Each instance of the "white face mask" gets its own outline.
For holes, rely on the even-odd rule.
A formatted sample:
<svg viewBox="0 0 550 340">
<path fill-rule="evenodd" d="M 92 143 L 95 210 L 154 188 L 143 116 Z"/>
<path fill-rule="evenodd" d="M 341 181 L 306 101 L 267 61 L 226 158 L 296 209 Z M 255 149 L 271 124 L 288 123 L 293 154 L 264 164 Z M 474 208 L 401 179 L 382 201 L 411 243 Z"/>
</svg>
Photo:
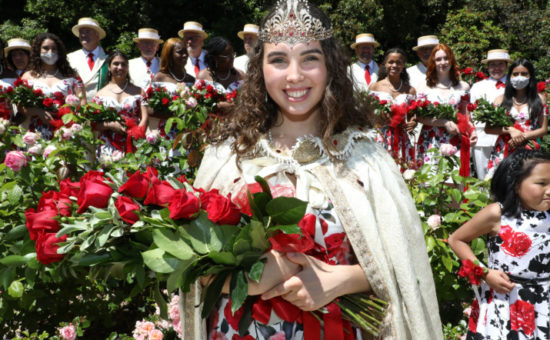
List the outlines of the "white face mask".
<svg viewBox="0 0 550 340">
<path fill-rule="evenodd" d="M 517 77 L 513 77 L 510 79 L 512 86 L 515 88 L 513 89 L 519 90 L 524 89 L 529 83 L 530 79 L 529 77 L 519 76 L 515 76 Z"/>
<path fill-rule="evenodd" d="M 45 63 L 49 65 L 53 65 L 57 62 L 58 58 L 58 55 L 55 53 L 51 53 L 41 53 L 40 56 L 41 60 Z"/>
</svg>

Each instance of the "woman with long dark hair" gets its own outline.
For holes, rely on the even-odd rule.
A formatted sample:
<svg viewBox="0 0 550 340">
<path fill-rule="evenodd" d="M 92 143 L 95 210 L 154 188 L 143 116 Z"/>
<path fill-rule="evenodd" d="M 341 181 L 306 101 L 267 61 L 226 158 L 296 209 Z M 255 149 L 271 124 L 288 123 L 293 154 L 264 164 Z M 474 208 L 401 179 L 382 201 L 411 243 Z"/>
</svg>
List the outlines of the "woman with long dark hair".
<svg viewBox="0 0 550 340">
<path fill-rule="evenodd" d="M 235 57 L 235 53 L 231 44 L 227 39 L 219 36 L 211 38 L 204 48 L 206 52 L 205 59 L 207 66 L 207 68 L 198 73 L 197 79 L 203 79 L 211 83 L 219 92 L 230 92 L 240 87 L 245 76 L 241 71 L 233 67 L 233 61 Z"/>
<path fill-rule="evenodd" d="M 49 33 L 43 33 L 34 38 L 32 45 L 31 58 L 29 66 L 29 70 L 23 74 L 22 79 L 27 81 L 36 90 L 40 90 L 44 96 L 49 97 L 59 103 L 63 103 L 65 98 L 71 94 L 75 95 L 81 98 L 81 105 L 86 104 L 85 90 L 82 81 L 78 75 L 70 66 L 66 56 L 66 52 L 64 44 L 55 34 Z M 56 109 L 46 110 L 35 107 L 25 107 L 21 106 L 17 108 L 26 118 L 23 127 L 27 127 L 30 131 L 40 131 L 42 138 L 49 139 L 53 136 L 53 132 L 55 127 L 52 123 L 56 118 Z"/>
<path fill-rule="evenodd" d="M 250 59 L 247 77 L 229 119 L 222 126 L 213 146 L 206 151 L 193 186 L 206 190 L 217 189 L 224 195 L 230 194 L 236 204 L 245 208 L 247 191 L 255 186 L 254 176 L 262 176 L 276 192 L 308 201 L 307 217 L 310 222 L 307 234 L 321 250 L 319 258 L 301 253 L 284 253 L 273 250 L 267 252 L 265 266 L 259 283 L 250 281 L 248 295 L 261 295 L 258 304 L 277 297 L 278 305 L 284 307 L 260 316 L 255 313 L 245 336 L 252 339 L 267 339 L 274 335 L 288 339 L 307 338 L 320 331 L 326 339 L 354 338 L 357 331 L 335 314 L 331 314 L 340 324 L 340 337 L 328 325 L 309 328 L 297 316 L 289 318 L 284 311 L 313 311 L 326 305 L 341 295 L 367 291 L 389 302 L 391 311 L 383 323 L 380 336 L 386 339 L 443 339 L 433 280 L 419 218 L 413 202 L 397 166 L 385 150 L 375 140 L 365 113 L 370 108 L 361 106 L 354 97 L 352 81 L 348 73 L 349 58 L 340 43 L 334 38 L 330 20 L 320 9 L 302 0 L 279 1 L 261 23 L 260 39 L 255 55 Z M 183 305 L 182 328 L 189 339 L 237 338 L 239 313 L 232 315 L 227 297 L 220 299 L 209 320 L 206 335 L 203 330 L 196 302 L 201 288 L 198 283 L 190 293 L 179 298 Z"/>
<path fill-rule="evenodd" d="M 132 152 L 132 143 L 131 139 L 128 135 L 130 131 L 137 131 L 141 128 L 143 136 L 147 125 L 148 116 L 146 107 L 142 103 L 142 92 L 141 88 L 131 83 L 129 75 L 128 57 L 121 52 L 115 51 L 109 55 L 106 61 L 108 68 L 107 83 L 101 90 L 97 92 L 93 100 L 96 103 L 115 108 L 124 120 L 124 125 L 116 121 L 98 123 L 93 129 L 99 133 L 99 138 L 104 142 L 97 150 L 97 156 L 100 161 L 107 162 L 117 150 L 120 157 L 127 152 Z"/>
<path fill-rule="evenodd" d="M 507 110 L 514 121 L 513 126 L 503 127 L 493 127 L 487 126 L 485 129 L 486 133 L 499 135 L 488 162 L 488 176 L 491 177 L 496 167 L 509 153 L 518 148 L 526 147 L 530 148 L 529 144 L 533 141 L 533 146 L 538 149 L 540 147 L 536 140 L 546 135 L 548 128 L 548 110 L 543 96 L 537 93 L 537 81 L 534 67 L 531 62 L 525 59 L 521 59 L 516 61 L 509 67 L 504 95 L 498 97 L 495 101 L 495 105 L 499 105 Z"/>
<path fill-rule="evenodd" d="M 405 68 L 406 62 L 406 56 L 404 51 L 399 48 L 393 48 L 386 51 L 383 62 L 378 73 L 378 81 L 370 86 L 370 94 L 374 95 L 381 101 L 385 101 L 392 104 L 393 115 L 400 115 L 406 112 L 407 105 L 411 99 L 416 98 L 416 90 L 409 84 L 409 76 Z M 409 132 L 412 132 L 417 124 L 414 116 L 404 114 L 401 122 L 396 122 L 392 124 L 392 117 L 387 117 L 379 128 L 380 132 L 379 140 L 395 159 L 404 167 L 414 167 L 415 149 L 413 136 L 409 136 Z"/>
</svg>

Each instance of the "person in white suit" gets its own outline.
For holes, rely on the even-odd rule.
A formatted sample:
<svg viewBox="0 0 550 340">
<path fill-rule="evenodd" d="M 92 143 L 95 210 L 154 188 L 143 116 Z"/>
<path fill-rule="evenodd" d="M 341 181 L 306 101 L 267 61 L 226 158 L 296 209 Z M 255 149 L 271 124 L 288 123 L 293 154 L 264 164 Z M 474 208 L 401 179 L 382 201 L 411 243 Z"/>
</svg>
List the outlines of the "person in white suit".
<svg viewBox="0 0 550 340">
<path fill-rule="evenodd" d="M 351 48 L 355 50 L 358 61 L 351 65 L 351 72 L 354 82 L 354 87 L 355 91 L 367 91 L 369 86 L 377 81 L 377 75 L 379 68 L 378 64 L 372 59 L 376 48 L 380 45 L 375 39 L 373 34 L 369 33 L 357 34 L 355 43 L 351 44 Z"/>
<path fill-rule="evenodd" d="M 506 82 L 508 65 L 512 61 L 507 50 L 503 49 L 488 50 L 486 59 L 482 60 L 482 63 L 487 65 L 487 70 L 489 74 L 489 78 L 475 83 L 472 87 L 470 93 L 471 102 L 473 103 L 482 98 L 494 104 L 496 98 L 504 94 L 505 86 Z M 486 177 L 489 158 L 498 136 L 490 134 L 486 134 L 484 130 L 486 124 L 474 121 L 478 135 L 478 141 L 476 145 L 473 149 L 475 169 L 478 178 L 483 179 Z"/>
<path fill-rule="evenodd" d="M 179 37 L 181 37 L 186 44 L 189 56 L 186 66 L 186 72 L 196 78 L 200 71 L 206 68 L 205 57 L 206 52 L 203 49 L 204 40 L 208 37 L 207 33 L 203 29 L 203 27 L 199 22 L 189 21 L 184 23 L 183 29 L 178 32 Z"/>
<path fill-rule="evenodd" d="M 105 62 L 107 55 L 98 42 L 106 36 L 105 31 L 101 28 L 97 21 L 91 18 L 85 17 L 79 19 L 77 25 L 73 26 L 72 33 L 79 38 L 82 48 L 68 54 L 67 57 L 72 68 L 74 68 L 80 76 L 85 86 L 86 90 L 87 101 L 90 102 L 98 90 L 106 84 L 108 71 Z"/>
<path fill-rule="evenodd" d="M 439 44 L 438 36 L 433 35 L 429 35 L 425 36 L 422 36 L 417 39 L 417 46 L 412 48 L 416 53 L 421 62 L 406 69 L 408 74 L 409 74 L 410 84 L 416 89 L 424 88 L 426 85 L 426 74 L 428 62 L 432 51 L 435 46 Z"/>
<path fill-rule="evenodd" d="M 149 87 L 153 78 L 159 70 L 160 66 L 159 58 L 156 55 L 160 45 L 164 42 L 160 37 L 156 29 L 148 28 L 142 28 L 138 30 L 138 36 L 133 39 L 141 53 L 142 56 L 129 60 L 129 73 L 132 83 L 140 87 L 145 90 Z"/>
<path fill-rule="evenodd" d="M 245 24 L 243 31 L 238 32 L 238 37 L 243 40 L 243 42 L 246 53 L 238 57 L 234 60 L 233 64 L 236 69 L 246 73 L 248 68 L 248 64 L 250 56 L 254 53 L 254 49 L 258 41 L 259 26 L 252 24 Z"/>
</svg>

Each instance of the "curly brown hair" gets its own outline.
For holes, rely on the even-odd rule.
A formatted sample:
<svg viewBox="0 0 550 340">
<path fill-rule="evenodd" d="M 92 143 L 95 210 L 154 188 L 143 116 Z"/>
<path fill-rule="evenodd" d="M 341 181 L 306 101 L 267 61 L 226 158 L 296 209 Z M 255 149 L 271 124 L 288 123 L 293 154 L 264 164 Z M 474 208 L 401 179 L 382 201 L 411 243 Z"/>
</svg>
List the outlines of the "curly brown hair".
<svg viewBox="0 0 550 340">
<path fill-rule="evenodd" d="M 214 138 L 213 143 L 220 143 L 228 139 L 234 139 L 232 147 L 238 158 L 250 156 L 260 136 L 268 132 L 276 123 L 278 111 L 278 106 L 269 96 L 265 85 L 263 69 L 264 49 L 264 42 L 260 41 L 255 48 L 255 53 L 249 60 L 247 76 L 235 104 L 231 110 L 229 117 Z M 320 41 L 325 58 L 327 73 L 327 83 L 324 95 L 319 105 L 321 110 L 320 121 L 323 143 L 328 147 L 331 143 L 331 138 L 334 134 L 339 133 L 352 126 L 371 127 L 370 116 L 373 108 L 356 100 L 353 93 L 354 85 L 350 77 L 348 67 L 350 63 L 350 57 L 337 39 L 332 37 Z M 310 3 L 310 14 L 321 21 L 324 27 L 331 27 L 330 19 L 318 8 Z M 276 13 L 273 7 L 262 21 L 261 27 L 265 27 L 265 22 Z"/>
<path fill-rule="evenodd" d="M 46 32 L 47 33 L 42 33 L 35 37 L 32 43 L 31 50 L 31 55 L 30 59 L 29 68 L 33 73 L 40 74 L 42 73 L 42 61 L 40 57 L 41 46 L 44 40 L 49 39 L 53 41 L 56 45 L 57 49 L 58 59 L 56 65 L 60 73 L 65 77 L 74 77 L 76 74 L 75 70 L 71 67 L 67 59 L 66 54 L 66 50 L 64 45 L 60 38 L 56 35 L 52 33 Z"/>
<path fill-rule="evenodd" d="M 437 72 L 435 68 L 435 55 L 437 51 L 441 50 L 446 53 L 449 63 L 451 67 L 449 71 L 449 77 L 453 86 L 458 85 L 459 81 L 459 69 L 456 60 L 452 51 L 450 47 L 445 44 L 437 44 L 433 49 L 429 59 L 426 74 L 426 84 L 430 87 L 434 87 L 438 81 Z"/>
</svg>

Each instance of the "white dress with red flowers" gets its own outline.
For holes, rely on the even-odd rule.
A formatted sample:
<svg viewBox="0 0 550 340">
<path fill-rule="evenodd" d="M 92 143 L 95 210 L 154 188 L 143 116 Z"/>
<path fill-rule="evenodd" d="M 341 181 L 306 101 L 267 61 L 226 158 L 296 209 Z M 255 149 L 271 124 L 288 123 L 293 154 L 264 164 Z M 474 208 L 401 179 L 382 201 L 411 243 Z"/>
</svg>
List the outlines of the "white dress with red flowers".
<svg viewBox="0 0 550 340">
<path fill-rule="evenodd" d="M 457 148 L 456 156 L 460 157 L 460 135 L 452 135 L 443 127 L 424 125 L 423 126 L 419 136 L 416 149 L 417 151 L 417 161 L 419 166 L 425 163 L 431 164 L 435 164 L 436 161 L 433 156 L 433 153 L 428 151 L 433 148 L 439 149 L 442 144 L 451 144 Z M 431 102 L 437 102 L 443 104 L 450 104 L 457 107 L 460 102 L 461 98 L 465 93 L 464 91 L 457 91 L 451 92 L 446 96 L 442 95 L 437 89 L 428 89 L 425 94 L 427 100 Z"/>
<path fill-rule="evenodd" d="M 494 147 L 489 158 L 487 167 L 488 169 L 487 177 L 492 178 L 497 166 L 508 154 L 513 152 L 514 148 L 508 146 L 508 142 L 511 136 L 507 135 L 500 135 L 497 139 Z M 525 105 L 518 111 L 513 105 L 510 111 L 510 115 L 514 120 L 514 127 L 527 132 L 538 128 L 537 122 L 531 122 L 529 115 L 529 106 Z M 543 107 L 543 116 L 548 117 L 548 109 L 545 104 Z"/>
<path fill-rule="evenodd" d="M 479 304 L 476 299 L 472 306 L 469 323 L 468 339 L 502 340 L 507 339 L 550 339 L 550 213 L 541 211 L 523 210 L 519 218 L 510 218 L 503 216 L 501 220 L 501 228 L 498 235 L 488 238 L 488 268 L 505 271 L 515 285 L 509 294 L 498 293 L 492 289 L 483 281 L 481 288 L 481 300 Z"/>
<path fill-rule="evenodd" d="M 50 87 L 49 85 L 39 80 L 29 80 L 29 84 L 33 87 L 34 90 L 41 90 L 45 98 L 50 98 L 53 100 L 54 106 L 58 108 L 63 105 L 67 96 L 74 93 L 75 88 L 83 88 L 83 81 L 78 77 L 74 78 L 67 78 L 59 81 Z M 47 125 L 40 119 L 36 117 L 33 117 L 30 122 L 29 127 L 29 131 L 40 132 L 42 139 L 51 139 L 56 129 L 55 125 Z M 55 114 L 58 109 L 52 109 L 54 117 L 54 121 L 56 119 Z"/>
<path fill-rule="evenodd" d="M 11 104 L 8 99 L 0 98 L 0 118 L 6 119 L 7 120 L 11 120 L 12 114 L 12 108 Z M 13 84 L 16 79 L 14 78 L 2 78 L 4 79 L 0 79 L 0 92 L 4 92 L 5 91 L 9 88 L 13 88 Z"/>
<path fill-rule="evenodd" d="M 404 124 L 396 129 L 394 129 L 388 125 L 383 126 L 379 128 L 379 133 L 376 138 L 377 142 L 381 143 L 384 147 L 398 163 L 404 163 L 414 167 L 415 159 L 415 152 L 414 137 L 405 131 Z M 388 92 L 372 91 L 369 93 L 375 96 L 380 100 L 385 100 L 396 105 L 407 105 L 411 99 L 415 99 L 413 95 L 407 94 L 400 94 L 394 98 Z"/>
<path fill-rule="evenodd" d="M 93 103 L 101 104 L 107 107 L 115 108 L 118 112 L 125 120 L 127 119 L 138 125 L 141 117 L 141 102 L 142 98 L 141 95 L 136 95 L 125 97 L 122 102 L 118 102 L 114 97 L 100 96 L 96 95 L 93 99 Z M 109 130 L 101 132 L 98 138 L 102 140 L 105 144 L 100 145 L 96 153 L 98 159 L 103 156 L 111 156 L 116 151 L 126 153 L 127 151 L 127 134 L 122 135 Z"/>
</svg>

